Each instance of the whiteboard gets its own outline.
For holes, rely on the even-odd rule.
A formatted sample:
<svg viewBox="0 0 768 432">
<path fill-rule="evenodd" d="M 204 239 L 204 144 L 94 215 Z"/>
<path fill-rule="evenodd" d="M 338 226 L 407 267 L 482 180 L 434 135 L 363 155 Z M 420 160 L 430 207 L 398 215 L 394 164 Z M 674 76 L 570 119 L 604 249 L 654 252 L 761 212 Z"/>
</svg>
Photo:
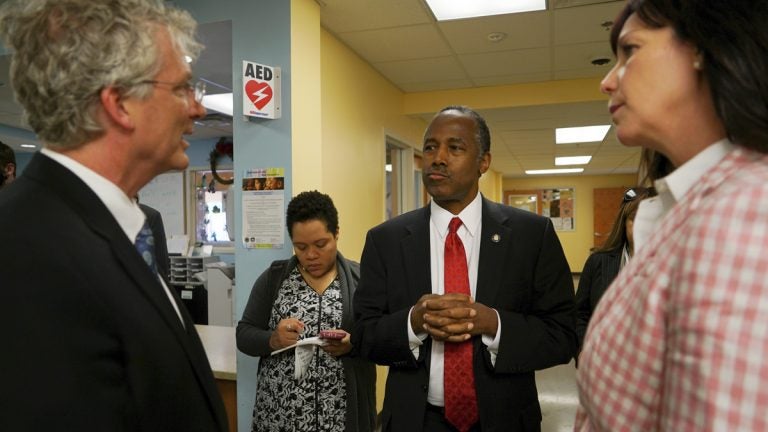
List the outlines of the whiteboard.
<svg viewBox="0 0 768 432">
<path fill-rule="evenodd" d="M 139 191 L 139 201 L 143 204 L 147 205 L 157 210 L 161 213 L 166 234 L 166 238 L 170 239 L 174 235 L 178 235 L 185 234 L 184 223 L 184 172 L 169 172 L 157 176 Z"/>
</svg>

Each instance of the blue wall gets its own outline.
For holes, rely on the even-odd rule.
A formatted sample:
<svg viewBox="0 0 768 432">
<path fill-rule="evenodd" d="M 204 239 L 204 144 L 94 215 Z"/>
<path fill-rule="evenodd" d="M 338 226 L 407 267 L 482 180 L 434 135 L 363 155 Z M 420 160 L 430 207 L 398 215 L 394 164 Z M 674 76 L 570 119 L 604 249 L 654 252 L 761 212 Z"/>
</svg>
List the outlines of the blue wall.
<svg viewBox="0 0 768 432">
<path fill-rule="evenodd" d="M 241 1 L 235 0 L 176 0 L 175 4 L 190 11 L 199 22 L 232 21 L 233 59 L 232 69 L 235 113 L 233 119 L 235 184 L 240 184 L 245 170 L 255 168 L 280 167 L 285 168 L 285 205 L 289 201 L 292 188 L 291 144 L 291 120 L 290 1 L 282 0 Z M 280 67 L 282 72 L 281 93 L 282 118 L 273 120 L 246 121 L 237 111 L 242 105 L 242 64 L 244 60 Z M 254 282 L 261 273 L 272 261 L 289 257 L 292 253 L 286 233 L 286 246 L 282 249 L 245 249 L 240 241 L 235 242 L 235 260 L 237 271 L 235 299 L 236 316 L 241 316 Z M 237 373 L 238 431 L 250 431 L 257 378 L 258 360 L 238 352 Z M 241 203 L 241 190 L 235 190 L 235 217 L 236 238 L 242 238 Z"/>
<path fill-rule="evenodd" d="M 210 151 L 218 140 L 218 138 L 211 139 L 190 141 L 190 146 L 187 150 L 187 154 L 190 159 L 190 166 L 195 167 L 205 167 L 209 165 L 208 159 Z M 33 152 L 20 152 L 16 151 L 17 169 L 17 175 L 20 175 L 23 170 L 27 165 L 35 153 Z"/>
</svg>

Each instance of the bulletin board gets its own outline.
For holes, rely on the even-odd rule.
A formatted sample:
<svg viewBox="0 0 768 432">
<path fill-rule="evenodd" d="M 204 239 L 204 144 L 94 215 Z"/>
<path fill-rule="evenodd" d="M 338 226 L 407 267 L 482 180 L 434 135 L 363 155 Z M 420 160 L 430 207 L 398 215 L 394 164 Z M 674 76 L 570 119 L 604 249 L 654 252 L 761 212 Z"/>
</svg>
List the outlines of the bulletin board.
<svg viewBox="0 0 768 432">
<path fill-rule="evenodd" d="M 139 199 L 141 203 L 149 206 L 157 210 L 161 213 L 166 234 L 166 237 L 170 239 L 173 235 L 178 235 L 185 234 L 184 177 L 185 173 L 180 171 L 178 172 L 170 172 L 162 174 L 156 177 L 139 191 Z"/>
</svg>

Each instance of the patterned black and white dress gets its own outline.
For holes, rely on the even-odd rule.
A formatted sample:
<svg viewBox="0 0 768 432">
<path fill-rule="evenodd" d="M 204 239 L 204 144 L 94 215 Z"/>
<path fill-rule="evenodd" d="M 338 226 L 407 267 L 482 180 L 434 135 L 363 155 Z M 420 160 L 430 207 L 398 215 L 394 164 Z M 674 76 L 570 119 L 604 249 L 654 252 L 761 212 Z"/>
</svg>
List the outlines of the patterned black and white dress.
<svg viewBox="0 0 768 432">
<path fill-rule="evenodd" d="M 263 357 L 260 361 L 252 430 L 256 432 L 294 431 L 299 432 L 340 432 L 345 430 L 346 402 L 346 387 L 342 361 L 318 348 L 304 377 L 298 382 L 294 377 L 294 350 L 288 350 L 274 356 Z M 304 337 L 317 336 L 319 330 L 341 328 L 342 302 L 340 284 L 338 275 L 321 296 L 309 286 L 295 267 L 283 282 L 274 303 L 269 321 L 269 327 L 274 330 L 281 319 L 292 317 L 299 318 L 305 325 Z"/>
</svg>

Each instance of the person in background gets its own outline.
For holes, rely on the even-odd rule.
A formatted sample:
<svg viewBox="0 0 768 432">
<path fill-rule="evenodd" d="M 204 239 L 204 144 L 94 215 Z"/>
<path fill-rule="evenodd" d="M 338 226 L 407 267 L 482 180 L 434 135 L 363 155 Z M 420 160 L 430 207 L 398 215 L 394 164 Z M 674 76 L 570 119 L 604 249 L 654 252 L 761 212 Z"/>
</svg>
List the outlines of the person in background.
<svg viewBox="0 0 768 432">
<path fill-rule="evenodd" d="M 0 244 L 13 246 L 0 249 L 0 336 L 2 340 L 0 422 L 1 431 L 228 431 L 226 413 L 205 352 L 190 316 L 157 272 L 151 249 L 152 235 L 134 198 L 139 190 L 161 172 L 185 169 L 189 162 L 183 135 L 193 132 L 194 121 L 206 115 L 201 103 L 204 87 L 190 83 L 192 72 L 184 57 L 196 58 L 202 47 L 195 39 L 196 24 L 190 15 L 160 0 L 13 0 L 0 5 L 0 34 L 11 55 L 10 82 L 33 130 L 43 145 L 12 185 L 0 194 Z"/>
<path fill-rule="evenodd" d="M 16 178 L 16 160 L 14 150 L 2 142 L 0 142 L 0 189 L 10 184 Z"/>
<path fill-rule="evenodd" d="M 590 321 L 579 361 L 577 376 L 580 403 L 575 423 L 575 431 L 755 431 L 768 429 L 768 362 L 764 361 L 768 343 L 768 157 L 768 89 L 765 73 L 768 68 L 768 3 L 749 0 L 708 1 L 629 0 L 614 22 L 610 40 L 618 61 L 601 83 L 601 90 L 609 96 L 609 108 L 619 140 L 625 145 L 647 147 L 666 157 L 675 169 L 655 182 L 659 218 L 657 227 L 604 295 Z"/>
<path fill-rule="evenodd" d="M 339 230 L 338 213 L 330 197 L 317 191 L 301 192 L 289 202 L 286 214 L 286 223 L 295 254 L 292 258 L 273 262 L 255 282 L 236 333 L 238 349 L 248 355 L 261 357 L 252 427 L 254 432 L 287 430 L 299 432 L 330 431 L 367 432 L 373 430 L 375 423 L 375 365 L 350 355 L 353 311 L 352 302 L 359 277 L 359 265 L 343 257 L 337 249 Z M 324 345 L 314 352 L 313 359 L 303 379 L 295 379 L 294 349 L 290 349 L 272 356 L 271 352 L 294 345 L 301 338 L 317 336 L 321 330 L 340 330 L 343 338 L 338 340 L 326 339 Z"/>
<path fill-rule="evenodd" d="M 639 250 L 648 240 L 658 228 L 663 217 L 663 208 L 653 186 L 655 181 L 665 177 L 673 172 L 675 168 L 670 160 L 660 152 L 647 148 L 643 148 L 641 152 L 640 173 L 642 179 L 640 183 L 647 186 L 648 196 L 639 203 L 633 225 L 633 238 L 635 250 Z"/>
<path fill-rule="evenodd" d="M 157 268 L 159 274 L 168 281 L 170 274 L 169 270 L 170 266 L 170 260 L 167 247 L 167 239 L 161 213 L 155 209 L 145 204 L 139 203 L 140 208 L 146 217 L 146 222 L 150 229 L 153 235 L 155 255 Z"/>
<path fill-rule="evenodd" d="M 423 144 L 423 183 L 433 199 L 429 205 L 390 220 L 368 231 L 362 256 L 360 285 L 354 300 L 356 320 L 352 341 L 363 357 L 389 367 L 382 417 L 383 431 L 539 431 L 541 418 L 534 371 L 569 362 L 576 352 L 578 340 L 574 331 L 574 293 L 571 272 L 550 219 L 486 200 L 479 192 L 479 179 L 490 167 L 490 132 L 484 119 L 476 112 L 464 106 L 448 106 L 435 115 L 425 132 Z"/>
<path fill-rule="evenodd" d="M 581 347 L 588 324 L 594 310 L 602 296 L 620 271 L 634 254 L 633 229 L 633 223 L 638 206 L 643 199 L 648 196 L 648 189 L 636 187 L 629 189 L 625 192 L 616 218 L 607 239 L 602 246 L 594 250 L 587 260 L 580 277 L 576 297 L 576 330 L 579 340 L 579 346 Z"/>
</svg>

